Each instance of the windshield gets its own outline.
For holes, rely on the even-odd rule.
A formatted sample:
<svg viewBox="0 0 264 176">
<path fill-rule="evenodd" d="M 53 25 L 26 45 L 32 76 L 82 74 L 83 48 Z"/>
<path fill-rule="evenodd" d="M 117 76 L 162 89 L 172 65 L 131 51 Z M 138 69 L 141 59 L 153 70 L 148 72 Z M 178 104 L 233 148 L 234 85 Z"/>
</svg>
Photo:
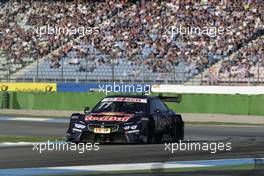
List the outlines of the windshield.
<svg viewBox="0 0 264 176">
<path fill-rule="evenodd" d="M 145 112 L 146 108 L 146 103 L 131 102 L 115 101 L 101 101 L 94 109 L 92 112 L 96 113 L 101 112 L 122 112 L 131 113 L 142 112 L 140 111 Z"/>
</svg>

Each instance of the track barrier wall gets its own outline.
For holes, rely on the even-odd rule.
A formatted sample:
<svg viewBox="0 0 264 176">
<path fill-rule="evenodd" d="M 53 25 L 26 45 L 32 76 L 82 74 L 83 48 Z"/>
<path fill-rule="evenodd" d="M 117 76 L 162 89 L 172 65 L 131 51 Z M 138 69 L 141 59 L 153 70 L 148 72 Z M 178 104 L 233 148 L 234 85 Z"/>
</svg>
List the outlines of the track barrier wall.
<svg viewBox="0 0 264 176">
<path fill-rule="evenodd" d="M 87 84 L 83 83 L 84 84 L 78 83 L 57 83 L 57 92 L 100 92 L 104 91 L 121 92 L 136 92 L 143 91 L 147 92 L 150 91 L 151 85 L 146 84 L 142 84 L 120 83 L 91 83 Z"/>
<path fill-rule="evenodd" d="M 264 115 L 264 95 L 238 95 L 240 94 L 232 95 L 206 94 L 182 94 L 182 103 L 168 103 L 168 106 L 177 112 L 186 113 L 200 113 L 223 114 L 246 115 Z M 46 110 L 74 110 L 78 111 L 83 109 L 83 107 L 88 107 L 92 108 L 101 99 L 106 96 L 104 93 L 94 92 L 83 92 L 79 93 L 75 92 L 10 92 L 9 97 L 9 109 L 23 109 Z M 178 94 L 172 93 L 166 93 L 165 95 L 176 95 Z M 0 101 L 2 98 L 3 91 L 0 95 Z M 157 93 L 152 93 L 152 95 L 157 95 Z"/>
<path fill-rule="evenodd" d="M 3 92 L 37 92 L 56 92 L 57 90 L 57 84 L 55 83 L 26 83 L 21 82 L 17 83 L 0 83 L 0 91 Z"/>
<path fill-rule="evenodd" d="M 15 92 L 10 95 L 10 108 L 13 109 L 19 109 L 52 110 L 80 110 L 87 106 L 89 107 L 93 107 L 98 101 L 104 97 L 104 95 L 105 94 L 92 92 L 88 93 L 71 93 L 73 92 L 65 93 L 67 92 L 61 93 L 21 93 Z"/>
</svg>

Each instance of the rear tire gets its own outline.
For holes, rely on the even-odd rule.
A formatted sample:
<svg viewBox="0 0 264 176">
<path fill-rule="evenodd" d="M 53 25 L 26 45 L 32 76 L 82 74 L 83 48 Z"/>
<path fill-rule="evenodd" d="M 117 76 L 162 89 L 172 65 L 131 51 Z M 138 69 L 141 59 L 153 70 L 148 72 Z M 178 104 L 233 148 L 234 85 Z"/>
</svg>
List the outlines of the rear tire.
<svg viewBox="0 0 264 176">
<path fill-rule="evenodd" d="M 155 139 L 154 130 L 155 132 L 154 127 L 154 122 L 152 118 L 149 122 L 147 129 L 147 143 L 150 144 L 154 143 L 155 141 Z"/>
<path fill-rule="evenodd" d="M 181 132 L 181 123 L 176 121 L 177 120 L 175 120 L 172 128 L 170 134 L 173 141 L 174 142 L 179 142 L 179 140 L 183 140 L 183 138 Z"/>
<path fill-rule="evenodd" d="M 152 118 L 149 122 L 147 136 L 147 143 L 151 144 L 156 143 L 161 143 L 162 137 L 163 139 L 163 133 L 159 132 L 161 133 L 156 133 L 155 130 L 155 126 L 154 121 Z"/>
<path fill-rule="evenodd" d="M 179 133 L 178 131 L 179 135 L 179 140 L 183 141 L 184 139 L 184 124 L 185 123 L 181 122 L 177 124 L 179 124 L 178 130 L 179 128 Z"/>
<path fill-rule="evenodd" d="M 177 124 L 178 128 L 179 140 L 184 140 L 184 123 L 182 119 L 182 116 L 179 114 L 177 114 L 178 120 Z"/>
</svg>

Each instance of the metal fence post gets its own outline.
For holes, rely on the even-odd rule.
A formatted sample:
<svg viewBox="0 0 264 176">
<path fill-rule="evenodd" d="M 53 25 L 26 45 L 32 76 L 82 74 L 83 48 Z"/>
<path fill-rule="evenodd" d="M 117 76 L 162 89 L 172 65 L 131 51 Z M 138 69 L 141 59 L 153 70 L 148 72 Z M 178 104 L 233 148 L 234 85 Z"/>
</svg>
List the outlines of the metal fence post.
<svg viewBox="0 0 264 176">
<path fill-rule="evenodd" d="M 258 62 L 258 69 L 257 74 L 258 72 L 257 81 L 258 83 L 256 84 L 260 84 L 260 64 Z"/>
<path fill-rule="evenodd" d="M 61 67 L 61 82 L 63 82 L 63 78 L 64 74 L 63 76 L 64 69 L 64 65 L 63 67 L 64 64 L 63 59 L 65 57 L 62 57 L 61 64 L 62 62 Z"/>
<path fill-rule="evenodd" d="M 39 54 L 37 57 L 37 72 L 36 79 L 38 83 L 39 71 Z"/>
<path fill-rule="evenodd" d="M 145 66 L 143 56 L 142 57 L 140 60 L 142 60 L 142 83 L 145 83 Z"/>
<path fill-rule="evenodd" d="M 114 67 L 115 65 L 112 61 L 111 65 L 112 69 L 112 81 L 114 84 L 115 80 L 115 71 Z"/>
<path fill-rule="evenodd" d="M 88 81 L 87 82 L 88 76 L 88 61 L 86 56 L 85 58 L 86 65 L 85 74 L 86 72 L 85 79 L 86 84 Z"/>
</svg>

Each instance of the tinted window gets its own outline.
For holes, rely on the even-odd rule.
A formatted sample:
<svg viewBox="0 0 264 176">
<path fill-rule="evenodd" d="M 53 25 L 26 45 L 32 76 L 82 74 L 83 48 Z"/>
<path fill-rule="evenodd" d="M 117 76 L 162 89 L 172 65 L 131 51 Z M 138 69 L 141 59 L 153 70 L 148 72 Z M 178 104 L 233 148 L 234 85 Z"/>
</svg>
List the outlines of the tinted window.
<svg viewBox="0 0 264 176">
<path fill-rule="evenodd" d="M 159 110 L 160 108 L 160 111 L 164 112 L 168 110 L 168 108 L 166 106 L 161 100 L 157 99 L 157 103 L 156 101 L 158 108 Z"/>
<path fill-rule="evenodd" d="M 143 111 L 144 113 L 146 108 L 146 103 L 129 102 L 125 102 L 107 101 L 103 101 L 105 102 L 101 102 L 94 108 L 93 112 L 129 112 L 131 113 Z"/>
<path fill-rule="evenodd" d="M 150 113 L 152 113 L 157 109 L 158 109 L 163 112 L 168 110 L 168 109 L 164 103 L 160 100 L 158 98 L 154 98 L 154 100 L 153 98 L 150 104 Z"/>
<path fill-rule="evenodd" d="M 154 111 L 158 108 L 157 104 L 158 106 L 156 99 L 151 99 L 150 104 L 150 113 L 154 113 Z"/>
</svg>

